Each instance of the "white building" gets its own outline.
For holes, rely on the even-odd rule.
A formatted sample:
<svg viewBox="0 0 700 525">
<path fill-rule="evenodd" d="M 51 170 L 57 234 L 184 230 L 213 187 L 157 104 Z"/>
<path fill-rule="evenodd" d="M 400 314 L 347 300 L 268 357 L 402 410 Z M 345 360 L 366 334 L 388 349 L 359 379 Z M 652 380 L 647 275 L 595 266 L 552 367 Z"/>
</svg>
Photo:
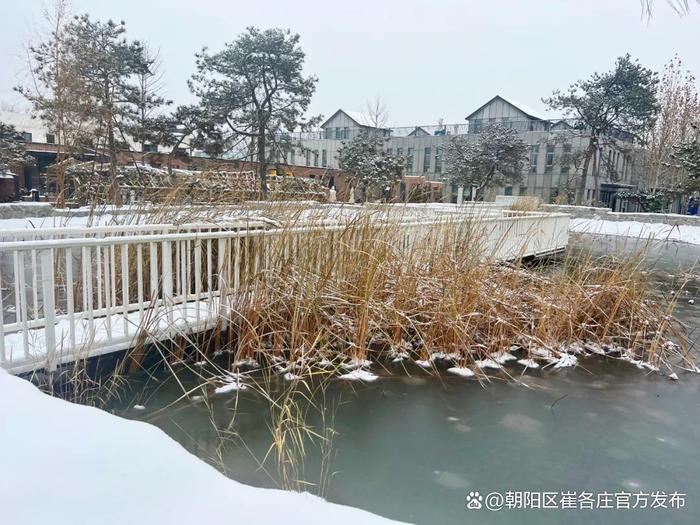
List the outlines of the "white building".
<svg viewBox="0 0 700 525">
<path fill-rule="evenodd" d="M 442 150 L 446 142 L 454 135 L 464 135 L 474 140 L 484 126 L 495 123 L 516 129 L 530 148 L 530 160 L 519 186 L 496 189 L 493 194 L 540 196 L 546 203 L 554 200 L 574 175 L 578 165 L 565 161 L 587 148 L 589 141 L 586 131 L 574 128 L 568 121 L 549 119 L 524 105 L 497 95 L 467 116 L 463 124 L 431 126 L 415 126 L 404 128 L 377 128 L 367 116 L 340 109 L 323 123 L 319 132 L 299 134 L 300 147 L 287 154 L 286 163 L 299 165 L 338 168 L 338 149 L 359 133 L 371 131 L 387 136 L 386 150 L 407 158 L 406 176 L 422 175 L 431 180 L 443 180 Z M 613 206 L 615 192 L 632 187 L 633 156 L 606 145 L 597 152 L 596 175 L 593 171 L 593 162 L 587 168 L 585 200 L 594 201 L 597 178 L 601 201 Z M 444 198 L 454 200 L 457 190 L 446 185 Z M 617 137 L 618 143 L 632 145 Z M 579 173 L 583 166 L 579 163 Z"/>
</svg>

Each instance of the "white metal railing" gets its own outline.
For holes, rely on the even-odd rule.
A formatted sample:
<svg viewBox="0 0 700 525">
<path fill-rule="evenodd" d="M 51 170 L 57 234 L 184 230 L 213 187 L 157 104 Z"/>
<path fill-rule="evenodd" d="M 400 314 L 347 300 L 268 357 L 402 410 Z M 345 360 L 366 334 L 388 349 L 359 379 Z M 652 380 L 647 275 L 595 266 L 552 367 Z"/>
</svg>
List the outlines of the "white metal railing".
<svg viewBox="0 0 700 525">
<path fill-rule="evenodd" d="M 150 322 L 149 335 L 157 333 L 165 338 L 174 331 L 198 331 L 213 326 L 221 316 L 224 297 L 230 297 L 255 280 L 262 270 L 277 271 L 287 264 L 316 264 L 324 257 L 332 257 L 333 235 L 342 235 L 355 226 L 337 223 L 266 229 L 245 229 L 223 225 L 196 225 L 186 228 L 170 225 L 146 225 L 120 231 L 110 226 L 99 234 L 73 231 L 59 239 L 44 232 L 45 238 L 0 242 L 0 365 L 17 374 L 43 367 L 54 370 L 59 364 L 132 347 Z M 505 216 L 474 217 L 451 212 L 434 214 L 432 219 L 385 220 L 372 223 L 372 227 L 397 227 L 396 243 L 399 248 L 410 249 L 418 239 L 448 224 L 469 223 L 480 240 L 478 249 L 485 255 L 502 260 L 551 252 L 564 248 L 568 241 L 569 215 L 515 212 Z"/>
</svg>

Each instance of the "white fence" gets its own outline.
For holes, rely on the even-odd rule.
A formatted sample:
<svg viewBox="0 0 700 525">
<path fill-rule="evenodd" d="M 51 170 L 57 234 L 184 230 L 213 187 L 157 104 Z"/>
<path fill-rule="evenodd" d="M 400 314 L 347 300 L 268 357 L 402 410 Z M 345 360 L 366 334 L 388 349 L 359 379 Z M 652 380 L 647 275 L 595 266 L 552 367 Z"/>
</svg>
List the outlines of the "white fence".
<svg viewBox="0 0 700 525">
<path fill-rule="evenodd" d="M 14 373 L 21 373 L 43 368 L 54 370 L 61 364 L 134 347 L 142 338 L 159 339 L 210 329 L 222 318 L 223 297 L 235 296 L 241 288 L 251 284 L 262 270 L 277 271 L 287 264 L 319 264 L 323 257 L 333 257 L 334 236 L 345 235 L 356 226 L 343 223 L 264 229 L 262 224 L 249 224 L 250 228 L 229 224 L 115 226 L 77 229 L 53 229 L 12 232 L 17 240 L 0 243 L 0 365 Z M 469 213 L 462 214 L 450 211 L 433 213 L 432 218 L 391 220 L 390 213 L 372 223 L 372 228 L 397 227 L 396 244 L 397 249 L 410 249 L 421 236 L 437 232 L 446 224 L 467 224 L 478 232 L 480 254 L 504 260 L 559 251 L 568 244 L 568 215 L 515 212 L 488 215 L 477 220 Z M 2 232 L 6 240 L 11 232 Z"/>
</svg>

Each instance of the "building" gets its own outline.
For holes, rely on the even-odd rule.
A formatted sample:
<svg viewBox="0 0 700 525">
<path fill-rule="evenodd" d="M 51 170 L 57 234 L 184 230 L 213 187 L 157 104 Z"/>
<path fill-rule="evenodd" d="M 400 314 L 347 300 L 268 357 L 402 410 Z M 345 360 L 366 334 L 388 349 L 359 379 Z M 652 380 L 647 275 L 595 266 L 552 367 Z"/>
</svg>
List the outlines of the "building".
<svg viewBox="0 0 700 525">
<path fill-rule="evenodd" d="M 586 131 L 574 126 L 572 122 L 561 119 L 550 119 L 525 105 L 502 96 L 497 95 L 466 116 L 464 124 L 394 128 L 374 127 L 371 118 L 340 109 L 324 122 L 319 131 L 299 134 L 299 147 L 287 154 L 286 162 L 299 165 L 338 168 L 338 150 L 344 143 L 361 133 L 378 133 L 387 138 L 386 147 L 387 151 L 406 157 L 407 166 L 405 176 L 410 177 L 423 177 L 430 181 L 444 181 L 442 154 L 446 142 L 456 135 L 463 135 L 474 141 L 485 126 L 497 123 L 517 130 L 521 137 L 529 145 L 530 157 L 520 186 L 494 189 L 491 194 L 540 196 L 546 203 L 554 201 L 572 181 L 577 169 L 582 169 L 581 155 L 576 155 L 587 150 L 589 141 Z M 593 202 L 597 186 L 599 190 L 600 201 L 614 208 L 616 203 L 615 194 L 624 189 L 632 188 L 633 159 L 631 142 L 625 137 L 615 137 L 618 144 L 622 143 L 628 146 L 630 154 L 623 153 L 624 148 L 603 145 L 598 153 L 595 168 L 590 162 L 586 179 L 585 201 Z M 457 190 L 445 183 L 442 199 L 456 201 Z"/>
</svg>

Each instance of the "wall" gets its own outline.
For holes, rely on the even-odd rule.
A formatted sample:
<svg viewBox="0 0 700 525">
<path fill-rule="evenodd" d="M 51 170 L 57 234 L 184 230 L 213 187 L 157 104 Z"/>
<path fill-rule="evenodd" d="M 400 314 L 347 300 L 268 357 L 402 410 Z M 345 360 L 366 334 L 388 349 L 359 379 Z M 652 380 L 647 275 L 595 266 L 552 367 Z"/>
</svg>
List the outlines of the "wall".
<svg viewBox="0 0 700 525">
<path fill-rule="evenodd" d="M 660 223 L 672 225 L 687 225 L 700 226 L 700 217 L 696 216 L 673 214 L 641 213 L 625 213 L 613 212 L 607 208 L 576 206 L 540 205 L 540 211 L 566 213 L 571 215 L 576 218 L 586 218 L 620 222 L 621 221 L 635 221 L 649 223 Z"/>
</svg>

